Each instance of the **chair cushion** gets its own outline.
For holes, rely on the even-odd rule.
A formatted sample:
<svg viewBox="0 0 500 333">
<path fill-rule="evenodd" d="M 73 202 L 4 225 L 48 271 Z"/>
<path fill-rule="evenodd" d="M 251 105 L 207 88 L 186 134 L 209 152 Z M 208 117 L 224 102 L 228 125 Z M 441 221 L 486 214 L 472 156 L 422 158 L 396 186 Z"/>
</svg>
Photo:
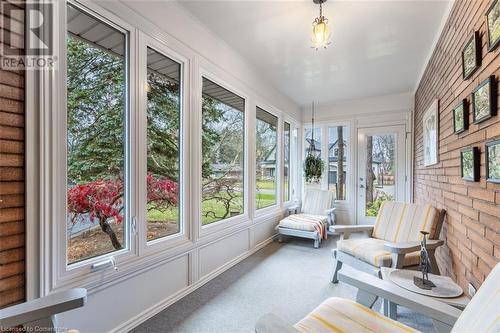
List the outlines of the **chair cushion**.
<svg viewBox="0 0 500 333">
<path fill-rule="evenodd" d="M 499 309 L 500 301 L 500 263 L 497 263 L 477 292 L 466 307 L 456 322 L 451 332 L 453 333 L 468 332 L 500 332 L 500 313 Z"/>
<path fill-rule="evenodd" d="M 326 237 L 327 217 L 323 216 L 308 214 L 295 214 L 291 215 L 280 221 L 279 226 L 280 227 L 298 230 L 311 231 L 318 231 L 321 240 Z"/>
<path fill-rule="evenodd" d="M 299 331 L 305 333 L 316 332 L 314 333 L 331 332 L 385 332 L 389 333 L 394 332 L 419 332 L 403 324 L 388 318 L 379 313 L 372 310 L 351 300 L 334 297 L 326 300 L 304 318 L 293 326 Z"/>
<path fill-rule="evenodd" d="M 438 236 L 439 211 L 430 204 L 417 204 L 385 201 L 382 205 L 377 216 L 372 235 L 372 237 L 392 242 L 403 242 L 418 241 L 422 239 L 421 230 L 429 232 L 430 239 L 436 239 Z"/>
<path fill-rule="evenodd" d="M 388 241 L 374 238 L 354 238 L 356 239 L 339 240 L 337 243 L 337 248 L 338 250 L 351 255 L 365 262 L 377 267 L 390 267 L 392 263 L 391 253 L 384 248 L 384 244 Z M 408 266 L 419 265 L 420 255 L 419 250 L 405 255 L 403 266 Z"/>
<path fill-rule="evenodd" d="M 333 200 L 333 192 L 325 190 L 314 189 L 306 190 L 305 195 L 303 202 L 302 209 L 302 213 L 314 215 L 325 215 L 325 210 L 332 208 Z"/>
</svg>

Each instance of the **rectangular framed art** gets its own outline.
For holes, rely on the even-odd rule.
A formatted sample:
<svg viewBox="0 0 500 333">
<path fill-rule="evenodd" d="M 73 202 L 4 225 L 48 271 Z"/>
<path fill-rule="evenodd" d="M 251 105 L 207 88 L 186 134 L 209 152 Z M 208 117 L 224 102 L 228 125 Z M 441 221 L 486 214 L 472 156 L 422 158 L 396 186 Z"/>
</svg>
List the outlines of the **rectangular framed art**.
<svg viewBox="0 0 500 333">
<path fill-rule="evenodd" d="M 480 162 L 479 158 L 480 156 L 478 147 L 469 147 L 471 148 L 462 149 L 460 153 L 460 161 L 461 175 L 462 179 L 469 181 L 475 181 L 473 182 L 479 181 L 479 174 Z"/>
<path fill-rule="evenodd" d="M 492 117 L 496 114 L 496 100 L 497 102 L 495 76 L 492 75 L 482 82 L 479 85 L 472 93 L 471 101 L 473 112 L 472 110 L 473 118 L 473 123 L 477 124 Z"/>
<path fill-rule="evenodd" d="M 468 111 L 468 104 L 466 99 L 462 100 L 460 104 L 456 106 L 453 110 L 453 129 L 455 134 L 458 134 L 463 132 L 468 129 L 469 116 Z"/>
<path fill-rule="evenodd" d="M 492 142 L 486 143 L 486 180 L 489 182 L 500 183 L 500 139 Z"/>
<path fill-rule="evenodd" d="M 481 63 L 481 45 L 479 33 L 478 31 L 474 31 L 473 35 L 471 37 L 467 42 L 464 47 L 462 51 L 462 62 L 463 78 L 467 79 L 472 76 L 473 73 L 480 67 Z"/>
<path fill-rule="evenodd" d="M 500 1 L 494 0 L 489 8 L 486 13 L 487 30 L 488 44 L 488 49 L 490 52 L 497 48 L 500 43 Z"/>
<path fill-rule="evenodd" d="M 438 163 L 438 157 L 439 115 L 438 111 L 439 109 L 439 103 L 436 99 L 424 114 L 422 122 L 423 128 L 424 162 L 424 166 L 429 166 Z"/>
</svg>

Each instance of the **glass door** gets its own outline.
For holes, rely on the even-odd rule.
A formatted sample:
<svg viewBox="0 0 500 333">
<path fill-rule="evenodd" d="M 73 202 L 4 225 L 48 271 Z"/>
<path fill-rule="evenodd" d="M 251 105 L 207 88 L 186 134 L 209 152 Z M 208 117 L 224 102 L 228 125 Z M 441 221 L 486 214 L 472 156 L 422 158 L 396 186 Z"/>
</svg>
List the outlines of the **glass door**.
<svg viewBox="0 0 500 333">
<path fill-rule="evenodd" d="M 358 130 L 358 174 L 357 189 L 358 201 L 357 208 L 358 224 L 374 224 L 377 215 L 381 205 L 385 201 L 406 201 L 406 186 L 405 182 L 406 168 L 406 153 L 405 126 L 391 126 L 389 127 L 382 127 L 364 128 Z"/>
</svg>

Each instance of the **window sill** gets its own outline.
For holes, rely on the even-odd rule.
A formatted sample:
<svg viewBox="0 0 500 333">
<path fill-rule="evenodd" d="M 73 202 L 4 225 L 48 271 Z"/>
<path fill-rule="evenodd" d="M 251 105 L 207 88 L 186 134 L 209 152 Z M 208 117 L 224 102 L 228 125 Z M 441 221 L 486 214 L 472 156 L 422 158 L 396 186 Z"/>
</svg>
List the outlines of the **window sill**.
<svg viewBox="0 0 500 333">
<path fill-rule="evenodd" d="M 247 214 L 243 214 L 236 216 L 232 217 L 203 226 L 200 225 L 199 230 L 199 241 L 213 234 L 218 234 L 223 233 L 230 232 L 235 229 L 243 228 L 249 224 L 250 220 Z"/>
<path fill-rule="evenodd" d="M 276 214 L 277 213 L 281 213 L 281 211 L 280 207 L 276 204 L 271 206 L 270 206 L 256 210 L 255 213 L 255 218 L 253 219 L 259 219 L 257 218 L 264 217 L 270 215 Z"/>
</svg>

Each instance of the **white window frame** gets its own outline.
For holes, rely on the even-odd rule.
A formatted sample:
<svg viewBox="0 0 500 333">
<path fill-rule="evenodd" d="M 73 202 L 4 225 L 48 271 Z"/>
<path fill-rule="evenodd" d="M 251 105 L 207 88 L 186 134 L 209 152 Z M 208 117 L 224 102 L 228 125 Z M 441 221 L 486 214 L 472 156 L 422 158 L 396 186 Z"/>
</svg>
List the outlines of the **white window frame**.
<svg viewBox="0 0 500 333">
<path fill-rule="evenodd" d="M 282 179 L 283 181 L 281 185 L 282 198 L 282 202 L 284 206 L 293 201 L 293 191 L 292 170 L 294 167 L 293 160 L 294 162 L 293 153 L 293 148 L 292 150 L 293 142 L 293 135 L 294 127 L 290 121 L 285 117 L 283 117 L 282 121 L 282 141 L 283 139 L 281 159 L 282 167 Z M 285 160 L 285 139 L 284 141 L 285 133 L 285 123 L 289 124 L 289 150 L 288 173 L 288 200 L 285 201 L 286 192 L 285 187 L 285 178 L 284 174 Z"/>
<path fill-rule="evenodd" d="M 199 103 L 198 112 L 198 124 L 199 128 L 197 137 L 191 137 L 199 143 L 199 156 L 193 156 L 193 161 L 198 167 L 198 190 L 193 193 L 197 193 L 198 203 L 197 222 L 199 238 L 204 238 L 210 235 L 235 226 L 243 226 L 250 221 L 249 214 L 249 187 L 250 183 L 249 178 L 249 136 L 250 116 L 249 97 L 243 92 L 207 69 L 200 67 L 199 83 L 198 88 L 198 94 L 194 94 L 198 99 Z M 242 214 L 213 222 L 207 225 L 202 225 L 202 192 L 203 188 L 202 183 L 203 181 L 201 171 L 202 173 L 202 116 L 203 78 L 209 80 L 236 95 L 244 100 L 244 159 L 243 163 L 244 169 L 243 175 L 244 189 L 243 193 L 244 197 L 243 204 L 244 210 Z"/>
<path fill-rule="evenodd" d="M 283 141 L 281 136 L 283 131 L 283 118 L 280 111 L 264 102 L 257 101 L 254 110 L 254 120 L 253 129 L 254 133 L 253 150 L 254 155 L 253 160 L 254 168 L 253 172 L 254 176 L 253 187 L 254 192 L 252 197 L 255 217 L 259 217 L 274 212 L 282 203 L 283 193 L 281 181 L 283 172 L 281 169 L 282 167 L 282 151 L 283 153 L 282 145 Z M 276 172 L 275 170 L 276 186 L 275 192 L 276 196 L 276 202 L 272 205 L 258 209 L 256 205 L 256 160 L 255 156 L 256 148 L 255 144 L 256 142 L 256 124 L 257 120 L 256 113 L 257 107 L 277 118 L 276 135 Z"/>
<path fill-rule="evenodd" d="M 331 128 L 335 128 L 341 126 L 347 128 L 347 137 L 344 132 L 344 137 L 347 142 L 344 153 L 346 158 L 346 170 L 345 168 L 346 177 L 345 181 L 346 187 L 345 195 L 346 199 L 344 200 L 335 200 L 339 206 L 344 206 L 353 200 L 354 196 L 350 190 L 351 185 L 348 176 L 352 173 L 351 156 L 351 130 L 352 130 L 349 122 L 336 122 L 332 123 L 326 123 L 327 147 L 328 148 L 330 143 L 329 130 Z M 328 179 L 329 175 L 329 152 L 328 150 L 325 162 L 326 168 L 326 189 L 330 190 L 329 189 Z"/>
<path fill-rule="evenodd" d="M 300 201 L 302 190 L 302 173 L 303 175 L 302 166 L 302 135 L 303 131 L 302 126 L 292 121 L 292 138 L 291 136 L 292 143 L 290 147 L 292 151 L 290 165 L 292 169 L 290 175 L 290 182 L 292 186 L 292 191 L 289 202 L 287 206 L 293 205 L 297 205 Z"/>
<path fill-rule="evenodd" d="M 189 100 L 187 92 L 190 82 L 189 59 L 183 56 L 163 42 L 153 38 L 143 32 L 139 32 L 138 41 L 139 49 L 138 64 L 138 85 L 137 89 L 138 103 L 138 150 L 137 154 L 138 158 L 138 195 L 137 199 L 138 203 L 137 221 L 140 255 L 161 252 L 185 245 L 192 245 L 192 240 L 189 221 L 190 211 L 185 203 L 189 202 L 189 187 L 188 178 L 190 159 L 186 142 L 189 142 L 189 111 Z M 147 177 L 147 92 L 145 88 L 147 84 L 147 51 L 148 47 L 160 54 L 180 64 L 180 152 L 179 157 L 180 161 L 179 194 L 180 203 L 179 216 L 179 233 L 162 237 L 149 241 L 147 239 L 147 192 L 146 183 L 142 181 Z"/>
<path fill-rule="evenodd" d="M 355 199 L 355 195 L 351 190 L 353 187 L 352 180 L 353 171 L 352 173 L 353 157 L 354 159 L 352 148 L 353 129 L 354 127 L 351 121 L 343 121 L 333 122 L 329 121 L 327 122 L 315 122 L 315 129 L 320 129 L 321 137 L 321 144 L 322 148 L 321 157 L 325 165 L 325 169 L 320 183 L 320 188 L 324 190 L 329 190 L 328 182 L 329 162 L 329 153 L 328 148 L 330 139 L 329 136 L 329 128 L 340 126 L 346 127 L 348 131 L 346 149 L 346 160 L 347 162 L 345 171 L 347 176 L 346 179 L 346 200 L 335 200 L 337 207 L 342 210 L 348 210 L 351 204 Z M 305 139 L 304 134 L 305 130 L 310 129 L 312 125 L 310 122 L 303 124 L 301 145 L 305 145 Z M 305 194 L 305 179 L 302 175 L 301 179 L 303 191 L 302 196 Z M 301 157 L 304 158 L 304 154 L 306 147 L 302 147 L 301 153 Z"/>
<path fill-rule="evenodd" d="M 74 287 L 84 287 L 94 292 L 128 279 L 132 276 L 182 255 L 190 255 L 190 283 L 198 280 L 197 253 L 201 248 L 223 237 L 251 228 L 254 223 L 264 222 L 270 216 L 277 217 L 282 207 L 282 190 L 278 191 L 277 205 L 262 209 L 259 218 L 255 218 L 253 181 L 255 173 L 255 106 L 261 105 L 278 117 L 278 153 L 281 157 L 282 123 L 285 118 L 291 125 L 293 130 L 298 128 L 298 148 L 302 140 L 300 121 L 290 117 L 276 108 L 257 100 L 256 93 L 244 83 L 199 54 L 188 45 L 154 26 L 146 19 L 134 16 L 128 21 L 126 7 L 119 4 L 101 4 L 91 1 L 69 0 L 54 2 L 54 46 L 57 63 L 55 70 L 40 71 L 27 73 L 27 104 L 35 109 L 26 111 L 34 117 L 27 119 L 27 150 L 34 155 L 27 158 L 27 177 L 27 202 L 32 204 L 27 212 L 28 255 L 27 289 L 28 297 L 44 296 L 56 290 Z M 127 113 L 129 118 L 128 147 L 130 194 L 128 199 L 130 223 L 134 220 L 137 231 L 129 230 L 129 249 L 90 259 L 70 269 L 66 266 L 66 177 L 61 177 L 66 171 L 66 52 L 65 48 L 67 32 L 66 11 L 67 2 L 98 19 L 128 32 L 128 106 Z M 166 237 L 147 243 L 145 220 L 139 219 L 141 182 L 145 182 L 141 175 L 146 165 L 139 157 L 146 130 L 140 122 L 144 108 L 144 86 L 140 81 L 145 79 L 146 67 L 140 65 L 146 51 L 140 47 L 147 41 L 151 43 L 152 48 L 182 64 L 183 83 L 182 134 L 182 167 L 184 181 L 181 185 L 181 205 L 184 227 L 182 236 Z M 207 78 L 243 98 L 245 103 L 244 149 L 244 214 L 213 223 L 205 227 L 201 227 L 201 112 L 202 76 Z M 299 174 L 301 158 L 297 149 L 295 161 L 291 160 L 291 183 L 297 196 L 301 185 Z M 115 258 L 119 269 L 115 271 L 110 267 L 97 271 L 90 270 L 91 264 L 106 261 L 111 255 Z M 280 163 L 277 181 L 281 184 L 282 168 Z M 260 217 L 265 211 L 270 215 Z"/>
<path fill-rule="evenodd" d="M 135 192 L 136 185 L 134 177 L 136 156 L 132 145 L 126 145 L 125 167 L 127 179 L 125 183 L 127 187 L 126 198 L 127 207 L 124 221 L 125 225 L 125 237 L 127 237 L 127 248 L 101 255 L 74 263 L 67 266 L 67 236 L 66 232 L 67 190 L 67 178 L 59 175 L 66 175 L 67 161 L 67 127 L 66 66 L 66 37 L 67 33 L 66 12 L 66 6 L 70 5 L 125 34 L 126 38 L 126 73 L 127 77 L 126 96 L 126 142 L 133 142 L 136 125 L 133 112 L 135 82 L 135 73 L 132 69 L 134 65 L 136 52 L 135 45 L 136 32 L 134 27 L 115 16 L 101 11 L 93 10 L 92 5 L 83 5 L 75 1 L 70 0 L 66 2 L 59 2 L 59 16 L 59 28 L 56 42 L 59 46 L 58 51 L 59 69 L 56 73 L 58 77 L 52 85 L 53 100 L 56 112 L 52 112 L 52 128 L 57 129 L 50 134 L 47 127 L 44 133 L 46 137 L 53 136 L 53 144 L 49 146 L 52 158 L 47 162 L 52 166 L 47 179 L 54 179 L 50 186 L 56 191 L 44 194 L 52 201 L 53 209 L 51 215 L 52 224 L 45 227 L 41 237 L 47 236 L 47 232 L 51 232 L 55 236 L 51 246 L 53 264 L 56 269 L 51 271 L 51 281 L 48 287 L 52 289 L 69 284 L 76 281 L 85 280 L 94 272 L 91 267 L 94 264 L 107 261 L 113 256 L 117 265 L 136 256 L 137 248 L 133 238 L 133 231 L 131 227 L 131 222 L 136 210 L 133 198 L 130 194 Z M 50 269 L 49 265 L 43 269 Z"/>
</svg>

